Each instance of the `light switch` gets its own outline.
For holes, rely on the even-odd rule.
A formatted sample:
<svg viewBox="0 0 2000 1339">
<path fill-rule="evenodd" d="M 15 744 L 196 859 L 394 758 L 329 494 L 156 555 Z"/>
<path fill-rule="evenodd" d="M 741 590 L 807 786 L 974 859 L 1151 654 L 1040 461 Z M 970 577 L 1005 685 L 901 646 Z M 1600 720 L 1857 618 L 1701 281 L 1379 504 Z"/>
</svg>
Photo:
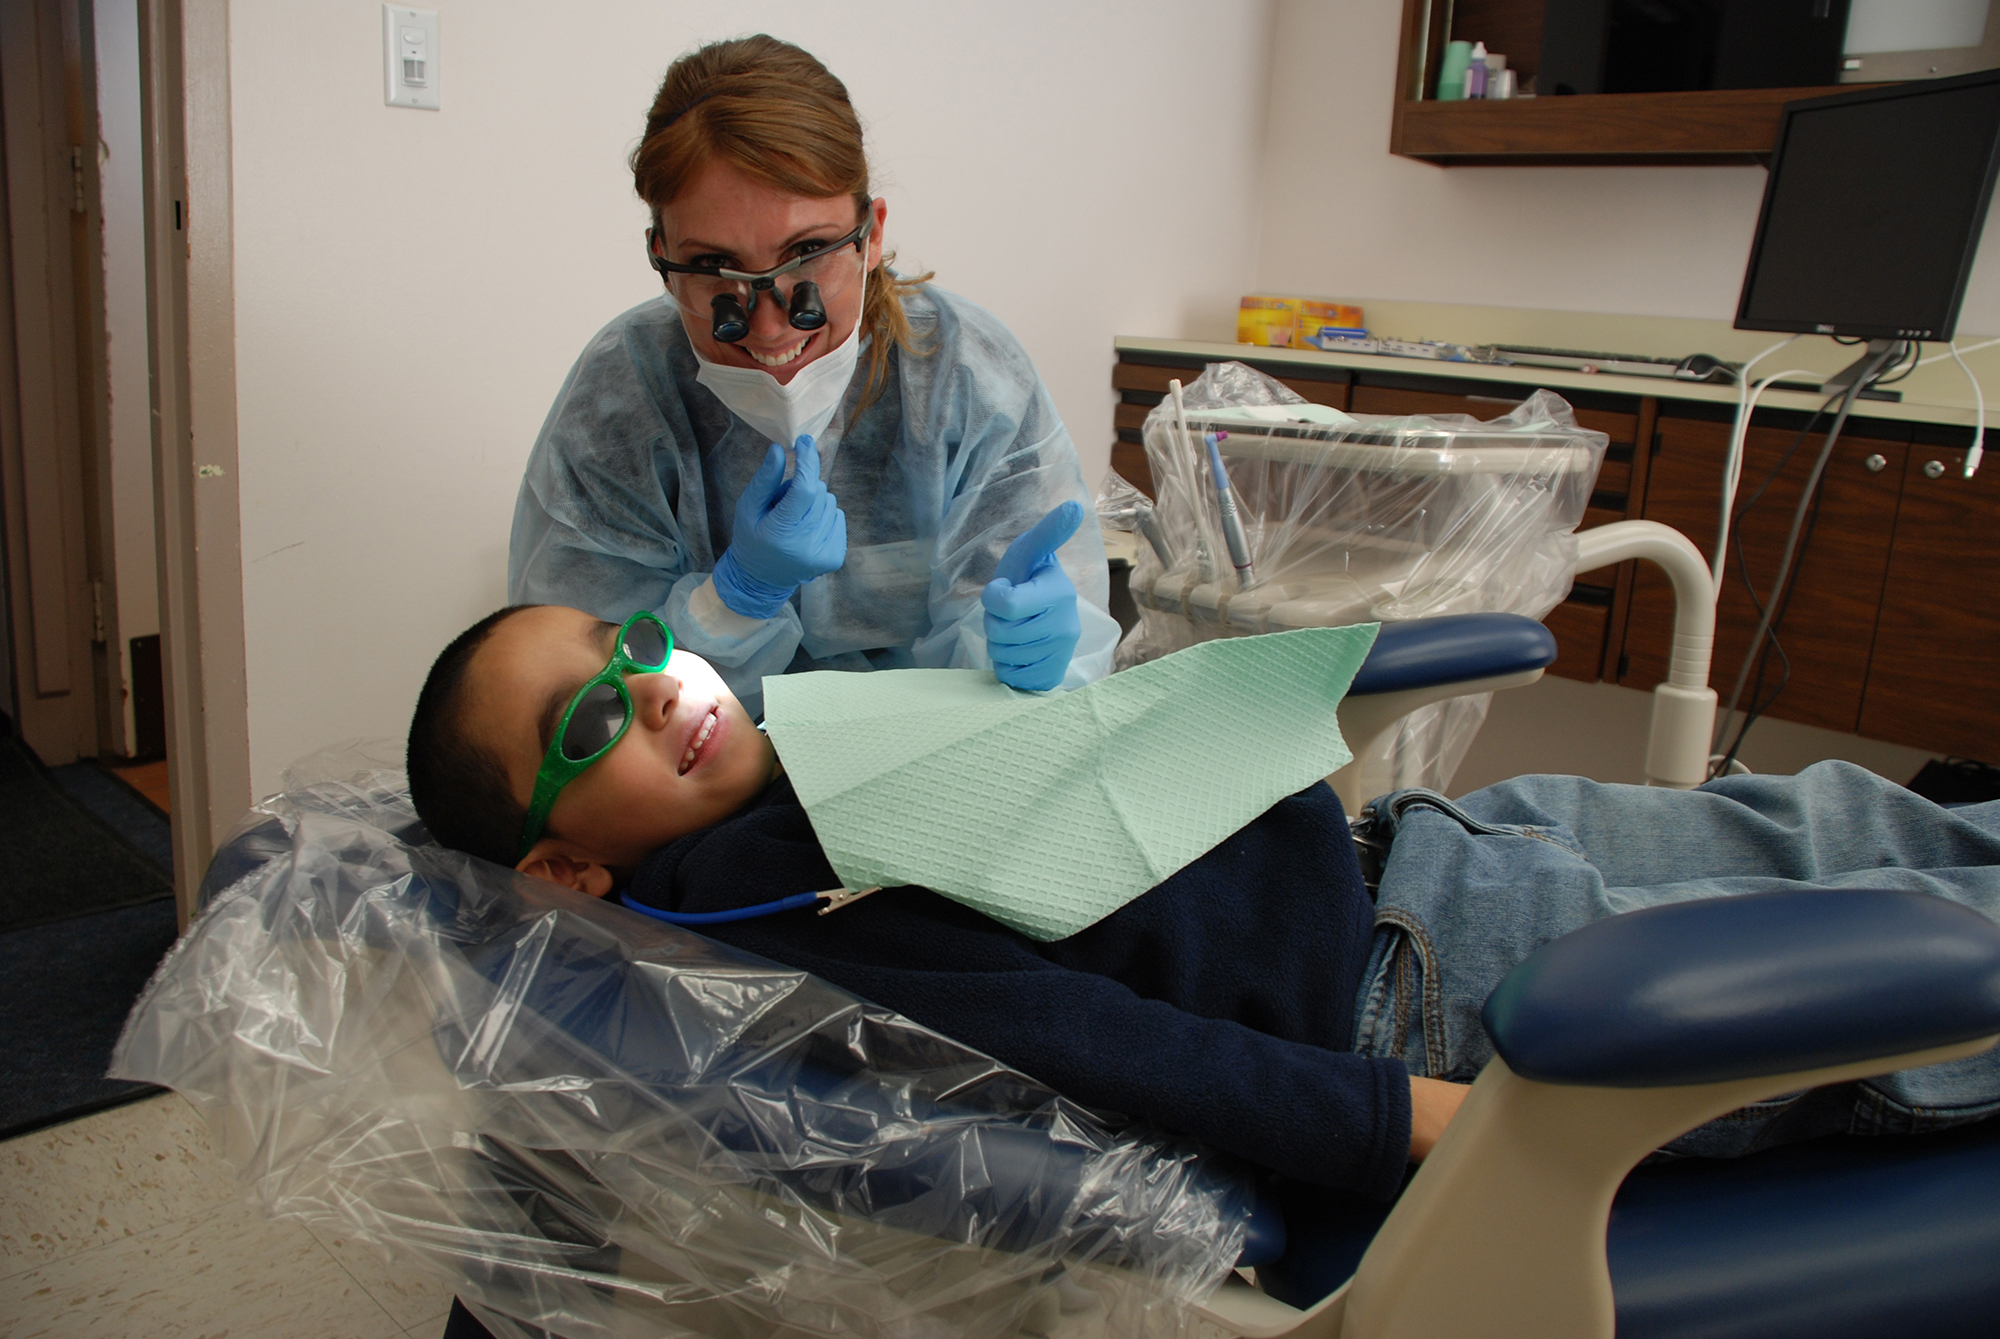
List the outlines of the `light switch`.
<svg viewBox="0 0 2000 1339">
<path fill-rule="evenodd" d="M 383 5 L 385 76 L 385 101 L 391 106 L 437 110 L 441 108 L 438 39 L 438 12 Z"/>
</svg>

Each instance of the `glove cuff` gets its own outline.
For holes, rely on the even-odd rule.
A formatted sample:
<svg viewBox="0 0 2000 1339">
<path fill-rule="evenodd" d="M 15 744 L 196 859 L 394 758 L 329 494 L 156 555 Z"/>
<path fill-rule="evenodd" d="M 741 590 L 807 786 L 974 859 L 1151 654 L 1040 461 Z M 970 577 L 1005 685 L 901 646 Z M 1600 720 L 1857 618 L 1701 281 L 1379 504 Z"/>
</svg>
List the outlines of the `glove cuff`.
<svg viewBox="0 0 2000 1339">
<path fill-rule="evenodd" d="M 761 620 L 773 617 L 789 599 L 796 587 L 776 586 L 754 577 L 745 570 L 732 549 L 724 552 L 711 575 L 717 594 L 727 608 L 742 616 Z"/>
</svg>

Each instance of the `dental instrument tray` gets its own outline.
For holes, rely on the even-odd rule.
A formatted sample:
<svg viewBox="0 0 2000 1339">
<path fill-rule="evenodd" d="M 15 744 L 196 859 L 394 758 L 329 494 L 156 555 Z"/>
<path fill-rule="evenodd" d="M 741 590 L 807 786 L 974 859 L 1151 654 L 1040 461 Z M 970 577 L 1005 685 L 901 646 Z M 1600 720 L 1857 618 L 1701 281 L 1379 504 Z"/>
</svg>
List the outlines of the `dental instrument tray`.
<svg viewBox="0 0 2000 1339">
<path fill-rule="evenodd" d="M 1499 430 L 1446 427 L 1428 416 L 1357 418 L 1323 406 L 1308 404 L 1300 406 L 1244 406 L 1186 413 L 1190 432 L 1227 434 L 1218 444 L 1222 456 L 1399 475 L 1519 474 L 1525 471 L 1588 472 L 1594 477 L 1602 456 L 1585 440 L 1566 445 L 1548 435 L 1575 432 L 1574 424 L 1526 424 Z M 1330 437 L 1329 427 L 1342 430 Z"/>
<path fill-rule="evenodd" d="M 1503 611 L 1540 619 L 1567 596 L 1577 552 L 1575 536 L 1609 442 L 1604 434 L 1580 428 L 1567 402 L 1541 389 L 1502 417 L 1354 415 L 1303 400 L 1283 384 L 1241 363 L 1220 363 L 1182 389 L 1178 412 L 1171 396 L 1148 414 L 1142 432 L 1155 493 L 1128 585 L 1141 620 L 1117 652 L 1122 668 L 1210 638 L 1451 614 Z M 1444 785 L 1484 715 L 1483 698 L 1465 698 L 1423 709 L 1386 745 L 1396 756 L 1361 760 L 1382 785 Z M 1237 534 L 1232 537 L 1224 512 L 1234 510 Z"/>
</svg>

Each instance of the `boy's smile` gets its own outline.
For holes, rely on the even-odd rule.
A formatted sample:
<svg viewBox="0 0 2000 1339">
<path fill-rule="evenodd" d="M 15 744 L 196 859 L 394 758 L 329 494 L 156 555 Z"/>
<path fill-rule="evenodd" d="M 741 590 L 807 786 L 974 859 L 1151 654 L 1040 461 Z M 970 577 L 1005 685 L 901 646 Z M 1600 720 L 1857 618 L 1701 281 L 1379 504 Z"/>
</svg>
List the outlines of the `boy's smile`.
<svg viewBox="0 0 2000 1339">
<path fill-rule="evenodd" d="M 545 834 L 517 867 L 529 872 L 557 877 L 545 864 L 552 858 L 575 865 L 603 867 L 607 878 L 628 871 L 659 846 L 734 814 L 763 790 L 779 770 L 772 746 L 707 662 L 691 653 L 675 650 L 664 672 L 626 676 L 634 715 L 622 739 L 564 789 L 551 809 Z M 533 792 L 536 773 L 557 724 L 579 687 L 606 666 L 619 628 L 573 608 L 545 606 L 521 610 L 496 627 L 469 664 L 469 731 L 505 768 L 510 791 L 525 809 Z"/>
</svg>

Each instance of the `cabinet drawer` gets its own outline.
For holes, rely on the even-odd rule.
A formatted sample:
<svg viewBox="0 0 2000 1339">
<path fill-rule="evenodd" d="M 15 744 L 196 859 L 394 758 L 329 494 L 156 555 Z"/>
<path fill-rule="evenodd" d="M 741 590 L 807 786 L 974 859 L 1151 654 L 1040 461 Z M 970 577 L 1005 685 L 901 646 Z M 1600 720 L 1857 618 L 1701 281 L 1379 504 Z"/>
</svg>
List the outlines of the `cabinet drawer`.
<svg viewBox="0 0 2000 1339">
<path fill-rule="evenodd" d="M 1754 666 L 1740 705 L 1774 695 L 1768 714 L 1844 732 L 1857 730 L 1907 443 L 1842 436 L 1826 471 L 1816 518 L 1802 547 L 1777 639 L 1784 656 L 1766 650 L 1761 692 Z M 1825 436 L 1753 426 L 1747 438 L 1736 536 L 1726 567 L 1710 681 L 1726 705 L 1760 615 L 1742 580 L 1747 572 L 1763 599 L 1774 581 L 1794 508 Z M 1728 422 L 1662 417 L 1657 426 L 1643 516 L 1677 528 L 1707 555 L 1718 534 L 1721 469 L 1730 429 Z M 1640 564 L 1634 584 L 1618 682 L 1649 689 L 1664 677 L 1671 640 L 1673 601 L 1667 580 L 1648 564 Z M 1871 472 L 1864 463 L 1877 454 L 1887 467 Z"/>
<path fill-rule="evenodd" d="M 1594 495 L 1613 495 L 1621 498 L 1629 493 L 1633 477 L 1633 460 L 1631 447 L 1614 445 L 1608 451 L 1594 484 Z M 1618 510 L 1622 516 L 1625 508 L 1619 506 Z"/>
<path fill-rule="evenodd" d="M 1986 761 L 2000 761 L 2000 703 L 1994 692 L 2000 666 L 2000 476 L 1992 458 L 1973 480 L 1962 479 L 1964 451 L 1920 444 L 1910 447 L 1861 717 L 1862 735 Z M 1934 461 L 1944 468 L 1937 478 L 1927 476 L 1925 466 Z"/>
<path fill-rule="evenodd" d="M 1146 418 L 1146 412 L 1166 397 L 1168 378 L 1179 378 L 1183 387 L 1201 374 L 1193 368 L 1137 368 L 1131 364 L 1119 364 L 1112 376 L 1112 390 L 1119 392 L 1118 403 L 1120 410 L 1137 409 L 1141 418 Z M 1348 384 L 1344 382 L 1317 382 L 1308 378 L 1280 376 L 1280 380 L 1302 400 L 1309 400 L 1314 404 L 1329 404 L 1338 410 L 1348 409 Z"/>
<path fill-rule="evenodd" d="M 1467 414 L 1482 421 L 1502 416 L 1522 400 L 1519 395 L 1479 395 L 1363 385 L 1354 386 L 1351 398 L 1352 412 L 1397 415 L 1420 414 Z M 1636 432 L 1637 414 L 1593 408 L 1574 408 L 1575 416 L 1580 427 L 1604 432 L 1613 444 L 1632 444 Z"/>
<path fill-rule="evenodd" d="M 1202 374 L 1203 366 L 1163 365 L 1121 361 L 1114 365 L 1112 384 L 1130 402 L 1150 405 L 1169 392 L 1170 380 L 1179 379 L 1185 387 Z M 1247 358 L 1241 360 L 1280 381 L 1307 401 L 1344 409 L 1348 407 L 1349 374 L 1343 369 L 1327 369 L 1324 375 L 1307 376 L 1283 364 L 1259 364 Z"/>
<path fill-rule="evenodd" d="M 1169 390 L 1169 381 L 1177 379 L 1186 385 L 1198 377 L 1203 369 L 1199 366 L 1159 365 L 1121 361 L 1114 365 L 1112 383 L 1114 390 L 1149 392 L 1159 396 Z"/>
<path fill-rule="evenodd" d="M 1118 440 L 1113 443 L 1110 454 L 1110 468 L 1149 498 L 1155 497 L 1149 464 L 1143 446 L 1135 442 Z"/>
<path fill-rule="evenodd" d="M 1609 590 L 1598 593 L 1597 588 L 1578 588 L 1578 592 L 1591 602 L 1574 597 L 1557 606 L 1542 620 L 1558 641 L 1558 656 L 1547 672 L 1558 676 L 1593 683 L 1600 678 L 1610 615 Z"/>
</svg>

